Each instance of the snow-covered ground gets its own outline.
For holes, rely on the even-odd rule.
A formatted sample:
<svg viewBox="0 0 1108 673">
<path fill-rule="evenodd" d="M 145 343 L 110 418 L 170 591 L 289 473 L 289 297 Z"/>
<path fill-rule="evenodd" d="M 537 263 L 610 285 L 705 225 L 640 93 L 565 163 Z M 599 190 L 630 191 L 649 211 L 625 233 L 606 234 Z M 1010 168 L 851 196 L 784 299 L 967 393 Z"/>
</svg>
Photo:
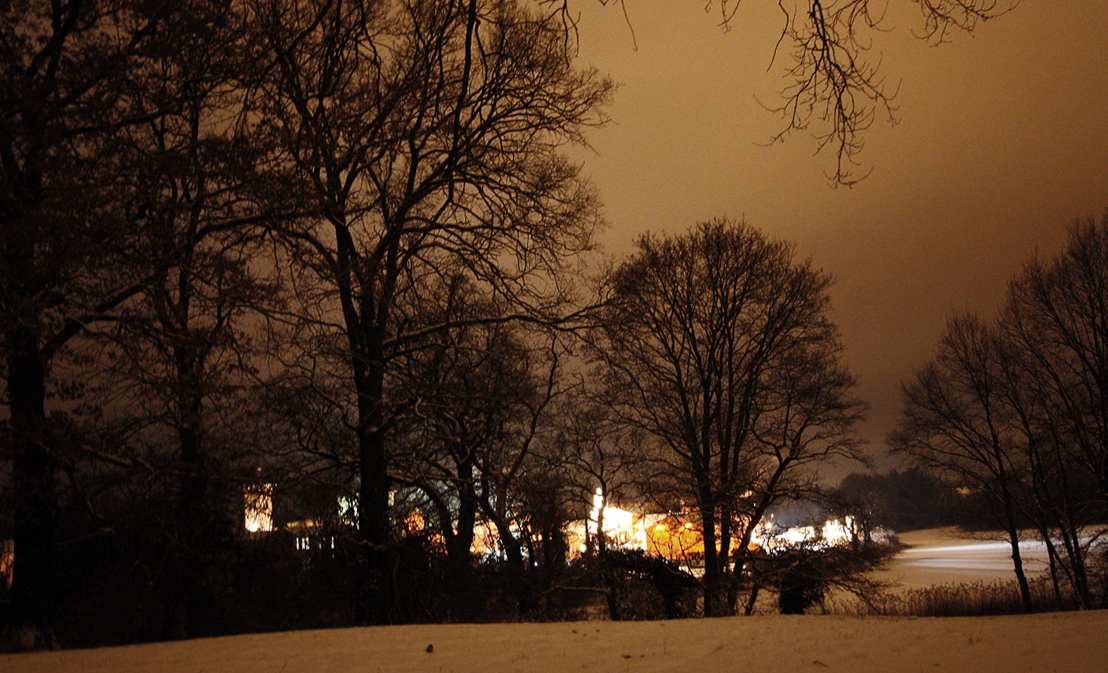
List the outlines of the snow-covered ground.
<svg viewBox="0 0 1108 673">
<path fill-rule="evenodd" d="M 979 673 L 1108 671 L 1108 611 L 1027 616 L 966 618 L 859 618 L 820 616 L 778 616 L 649 622 L 599 622 L 381 627 L 255 635 L 125 647 L 0 656 L 0 670 L 10 673 L 241 673 L 532 672 L 536 673 L 677 671 L 699 673 L 842 671 L 864 673 L 935 671 L 967 671 Z"/>
<path fill-rule="evenodd" d="M 1095 612 L 976 618 L 860 618 L 829 616 L 778 616 L 629 623 L 594 622 L 486 625 L 430 625 L 289 632 L 112 648 L 0 656 L 0 671 L 7 673 L 389 673 L 510 672 L 561 673 L 570 671 L 625 672 L 686 671 L 696 673 L 843 671 L 861 673 L 936 671 L 969 671 L 975 673 L 1108 671 L 1108 610 Z M 1007 560 L 1007 552 L 985 542 L 945 537 L 943 531 L 901 536 L 913 548 L 896 559 L 887 573 L 915 586 L 937 582 L 1006 579 L 1011 573 L 997 564 Z"/>
</svg>

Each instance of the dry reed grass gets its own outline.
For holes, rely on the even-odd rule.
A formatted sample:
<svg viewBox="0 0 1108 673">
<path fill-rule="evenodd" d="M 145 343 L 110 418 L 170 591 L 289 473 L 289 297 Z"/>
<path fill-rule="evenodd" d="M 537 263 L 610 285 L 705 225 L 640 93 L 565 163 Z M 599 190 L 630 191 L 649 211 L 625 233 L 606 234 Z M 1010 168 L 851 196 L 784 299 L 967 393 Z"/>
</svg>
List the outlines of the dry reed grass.
<svg viewBox="0 0 1108 673">
<path fill-rule="evenodd" d="M 1005 581 L 942 584 L 924 588 L 907 590 L 885 589 L 873 595 L 861 597 L 838 597 L 827 602 L 823 610 L 829 614 L 933 617 L 1019 614 L 1024 612 L 1017 582 Z M 1046 612 L 1074 610 L 1078 607 L 1076 599 L 1065 592 L 1058 596 L 1047 576 L 1030 581 L 1033 612 Z"/>
</svg>

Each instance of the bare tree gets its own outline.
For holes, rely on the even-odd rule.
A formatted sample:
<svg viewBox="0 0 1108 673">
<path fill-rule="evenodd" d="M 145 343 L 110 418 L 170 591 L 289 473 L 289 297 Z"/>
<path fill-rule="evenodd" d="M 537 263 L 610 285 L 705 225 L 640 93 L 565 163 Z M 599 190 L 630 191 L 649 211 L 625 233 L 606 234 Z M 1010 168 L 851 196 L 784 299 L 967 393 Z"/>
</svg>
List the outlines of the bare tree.
<svg viewBox="0 0 1108 673">
<path fill-rule="evenodd" d="M 272 75 L 261 91 L 267 112 L 306 188 L 306 205 L 319 215 L 283 232 L 295 260 L 318 276 L 326 303 L 322 317 L 343 339 L 353 399 L 352 427 L 357 443 L 359 530 L 368 552 L 388 543 L 389 454 L 384 438 L 396 420 L 385 383 L 393 352 L 414 336 L 396 332 L 394 308 L 421 275 L 439 268 L 466 268 L 476 282 L 523 315 L 550 314 L 567 297 L 562 278 L 574 254 L 589 248 L 596 219 L 594 199 L 573 166 L 559 155 L 561 145 L 581 139 L 582 128 L 602 121 L 599 110 L 611 87 L 590 71 L 579 72 L 570 63 L 563 25 L 550 17 L 534 14 L 511 3 L 418 1 L 375 4 L 352 0 L 297 2 L 259 0 L 253 4 L 264 34 Z"/>
<path fill-rule="evenodd" d="M 176 8 L 166 5 L 113 0 L 101 2 L 71 0 L 60 2 L 19 1 L 0 8 L 0 81 L 0 268 L 0 335 L 10 419 L 5 432 L 5 458 L 12 461 L 16 554 L 13 584 L 13 618 L 44 624 L 52 611 L 56 560 L 58 442 L 46 420 L 48 372 L 58 352 L 88 325 L 104 318 L 141 290 L 150 271 L 136 242 L 142 239 L 126 209 L 131 197 L 126 178 L 135 168 L 116 143 L 120 130 L 158 114 L 132 93 L 149 85 L 143 65 L 163 36 L 159 30 Z"/>
<path fill-rule="evenodd" d="M 800 342 L 783 348 L 779 356 L 771 360 L 765 374 L 763 398 L 758 404 L 752 431 L 756 458 L 747 492 L 739 496 L 736 526 L 737 546 L 732 554 L 737 572 L 744 569 L 755 528 L 772 506 L 783 499 L 818 501 L 822 499 L 817 483 L 819 466 L 831 458 L 844 458 L 865 463 L 857 448 L 858 441 L 852 432 L 853 426 L 861 420 L 865 405 L 851 393 L 857 382 L 840 360 L 842 348 L 833 324 L 821 319 Z M 745 608 L 746 615 L 753 611 L 757 591 L 750 591 Z M 728 601 L 735 605 L 733 587 Z"/>
<path fill-rule="evenodd" d="M 521 331 L 499 320 L 500 311 L 461 274 L 425 288 L 424 306 L 398 306 L 397 323 L 406 330 L 417 331 L 455 321 L 471 321 L 453 329 L 428 331 L 423 339 L 408 342 L 405 349 L 398 353 L 389 386 L 402 391 L 410 411 L 394 433 L 396 443 L 403 446 L 390 470 L 398 483 L 418 488 L 432 502 L 453 568 L 460 578 L 470 563 L 475 524 L 494 503 L 514 501 L 515 483 L 527 461 L 528 444 L 513 442 L 517 430 L 534 416 L 530 410 L 541 401 L 544 386 L 540 354 L 529 347 Z M 504 528 L 501 537 L 509 541 L 515 562 L 522 562 L 518 543 L 510 528 L 511 509 L 504 510 L 497 525 Z"/>
<path fill-rule="evenodd" d="M 1060 425 L 1059 436 L 1064 437 L 1071 457 L 1094 480 L 1101 499 L 1108 505 L 1108 350 L 1105 345 L 1108 335 L 1108 307 L 1105 303 L 1108 289 L 1108 215 L 1100 221 L 1079 223 L 1071 227 L 1068 245 L 1054 260 L 1037 260 L 1028 265 L 1012 285 L 1010 303 L 1011 335 L 1017 340 L 1016 344 L 1034 364 L 1051 402 L 1051 417 Z"/>
<path fill-rule="evenodd" d="M 640 489 L 645 460 L 642 449 L 644 438 L 640 429 L 621 422 L 602 390 L 595 388 L 596 381 L 583 377 L 559 404 L 556 436 L 553 442 L 544 452 L 544 460 L 564 467 L 572 487 L 574 508 L 583 520 L 598 502 L 594 532 L 590 529 L 586 531 L 587 551 L 604 555 L 609 541 L 605 533 L 605 509 L 633 499 L 641 500 Z"/>
<path fill-rule="evenodd" d="M 1101 525 L 1108 510 L 1108 349 L 1108 307 L 1104 304 L 1108 282 L 1108 215 L 1100 221 L 1079 222 L 1071 227 L 1067 246 L 1052 260 L 1037 259 L 1028 264 L 1010 287 L 1010 297 L 1000 325 L 1014 354 L 1013 377 L 1020 382 L 1020 408 L 1028 439 L 1026 451 L 1034 469 L 1034 515 L 1048 544 L 1056 541 L 1064 549 L 1065 571 L 1080 600 L 1089 608 L 1105 597 L 1094 598 L 1086 560 L 1102 542 L 1106 531 Z"/>
<path fill-rule="evenodd" d="M 1104 476 L 1108 461 L 1105 406 L 1108 365 L 1104 293 L 1108 285 L 1108 222 L 1075 224 L 1067 247 L 1055 259 L 1031 261 L 1010 286 L 1007 304 L 994 325 L 967 315 L 950 321 L 935 360 L 922 368 L 904 389 L 906 403 L 899 430 L 890 439 L 896 448 L 986 494 L 996 506 L 999 521 L 1006 530 L 1026 610 L 1031 607 L 1018 546 L 1020 526 L 1032 525 L 1048 549 L 1056 588 L 1062 577 L 1085 608 L 1097 605 L 1096 578 L 1091 575 L 1089 558 L 1103 543 L 1103 520 L 1108 508 Z"/>
<path fill-rule="evenodd" d="M 537 567 L 549 585 L 550 571 L 566 553 L 558 551 L 562 534 L 563 468 L 540 456 L 538 449 L 550 443 L 557 401 L 564 393 L 564 348 L 557 333 L 503 318 L 503 309 L 460 274 L 422 288 L 419 304 L 397 306 L 396 324 L 404 332 L 424 334 L 423 338 L 405 341 L 405 348 L 397 353 L 388 383 L 409 410 L 389 437 L 396 450 L 389 472 L 398 485 L 414 487 L 426 498 L 445 543 L 458 616 L 472 613 L 470 578 L 476 524 L 496 530 L 496 551 L 506 563 L 500 565 L 516 594 L 521 614 L 535 607 L 535 593 L 527 581 Z M 452 323 L 455 327 L 443 330 L 440 325 Z"/>
<path fill-rule="evenodd" d="M 262 233 L 274 212 L 286 210 L 271 186 L 281 173 L 269 164 L 270 142 L 248 113 L 251 37 L 240 3 L 196 1 L 161 19 L 158 33 L 173 36 L 175 46 L 146 49 L 126 85 L 115 93 L 125 98 L 132 117 L 101 139 L 123 170 L 113 177 L 121 203 L 112 203 L 127 219 L 129 237 L 124 242 L 148 274 L 141 290 L 109 320 L 84 326 L 90 342 L 74 346 L 86 388 L 85 410 L 92 412 L 90 436 L 127 426 L 113 437 L 116 446 L 84 447 L 83 456 L 125 469 L 138 465 L 155 472 L 174 525 L 153 531 L 155 539 L 171 548 L 158 581 L 166 604 L 164 636 L 196 635 L 199 622 L 211 622 L 213 610 L 200 604 L 217 591 L 207 570 L 219 544 L 224 547 L 234 527 L 227 501 L 243 484 L 228 484 L 234 459 L 246 453 L 235 413 L 246 406 L 243 391 L 252 383 L 255 360 L 248 315 L 272 301 L 274 286 L 261 277 Z"/>
<path fill-rule="evenodd" d="M 1018 422 L 1007 403 L 1009 393 L 1003 367 L 1004 352 L 995 329 L 968 314 L 951 319 L 941 340 L 936 358 L 916 372 L 914 380 L 903 387 L 904 406 L 898 429 L 888 440 L 894 450 L 911 456 L 924 465 L 941 473 L 955 475 L 960 482 L 987 496 L 996 509 L 997 520 L 1007 535 L 1024 610 L 1032 610 L 1030 590 L 1023 566 L 1020 545 L 1019 499 L 1028 473 L 1019 445 L 1023 439 Z"/>
<path fill-rule="evenodd" d="M 642 237 L 636 254 L 612 274 L 610 295 L 599 331 L 598 352 L 610 394 L 619 401 L 623 420 L 648 432 L 662 448 L 656 459 L 666 467 L 659 481 L 696 506 L 704 542 L 705 614 L 719 614 L 727 608 L 723 591 L 734 544 L 748 541 L 755 519 L 774 501 L 800 484 L 789 479 L 807 464 L 834 455 L 851 454 L 852 443 L 843 436 L 859 413 L 859 404 L 849 397 L 853 380 L 837 364 L 836 332 L 825 316 L 830 278 L 804 262 L 796 264 L 791 246 L 769 241 L 746 224 L 715 221 L 701 224 L 684 236 L 670 238 Z"/>
</svg>

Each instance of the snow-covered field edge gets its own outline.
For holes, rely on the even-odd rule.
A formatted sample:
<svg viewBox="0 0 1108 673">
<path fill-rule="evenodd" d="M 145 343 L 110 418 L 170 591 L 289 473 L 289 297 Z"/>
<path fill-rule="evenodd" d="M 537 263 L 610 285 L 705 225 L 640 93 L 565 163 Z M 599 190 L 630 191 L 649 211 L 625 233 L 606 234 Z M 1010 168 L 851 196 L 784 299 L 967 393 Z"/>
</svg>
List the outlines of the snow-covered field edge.
<svg viewBox="0 0 1108 673">
<path fill-rule="evenodd" d="M 201 673 L 487 672 L 649 671 L 688 671 L 696 673 L 838 671 L 874 673 L 941 670 L 979 673 L 1023 671 L 1108 671 L 1108 611 L 968 618 L 857 618 L 833 616 L 774 616 L 647 622 L 589 622 L 482 625 L 433 625 L 376 627 L 264 634 L 120 647 L 0 656 L 0 670 L 10 673 Z"/>
</svg>

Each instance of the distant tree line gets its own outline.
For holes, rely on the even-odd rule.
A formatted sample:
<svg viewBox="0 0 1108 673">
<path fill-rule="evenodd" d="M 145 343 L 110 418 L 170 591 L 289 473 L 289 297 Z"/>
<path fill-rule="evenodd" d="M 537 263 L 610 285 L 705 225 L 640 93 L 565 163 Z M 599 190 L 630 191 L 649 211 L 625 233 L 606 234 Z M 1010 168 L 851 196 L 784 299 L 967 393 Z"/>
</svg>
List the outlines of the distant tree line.
<svg viewBox="0 0 1108 673">
<path fill-rule="evenodd" d="M 850 473 L 835 488 L 825 495 L 829 512 L 852 517 L 859 532 L 864 536 L 871 536 L 879 529 L 901 532 L 949 526 L 959 526 L 972 529 L 981 525 L 974 518 L 977 511 L 967 496 L 958 492 L 955 486 L 925 469 L 915 467 L 903 470 L 894 469 L 884 473 Z"/>
<path fill-rule="evenodd" d="M 898 430 L 890 437 L 895 450 L 936 471 L 987 505 L 986 516 L 992 525 L 1006 531 L 1025 608 L 1032 608 L 1019 542 L 1027 536 L 1045 543 L 1049 555 L 1050 575 L 1056 591 L 1070 590 L 1084 608 L 1108 606 L 1108 555 L 1104 544 L 1108 528 L 1108 216 L 1100 220 L 1073 224 L 1065 248 L 1053 258 L 1034 258 L 1011 283 L 1003 310 L 992 320 L 972 315 L 958 315 L 949 321 L 935 357 L 904 387 L 904 409 Z"/>
</svg>

